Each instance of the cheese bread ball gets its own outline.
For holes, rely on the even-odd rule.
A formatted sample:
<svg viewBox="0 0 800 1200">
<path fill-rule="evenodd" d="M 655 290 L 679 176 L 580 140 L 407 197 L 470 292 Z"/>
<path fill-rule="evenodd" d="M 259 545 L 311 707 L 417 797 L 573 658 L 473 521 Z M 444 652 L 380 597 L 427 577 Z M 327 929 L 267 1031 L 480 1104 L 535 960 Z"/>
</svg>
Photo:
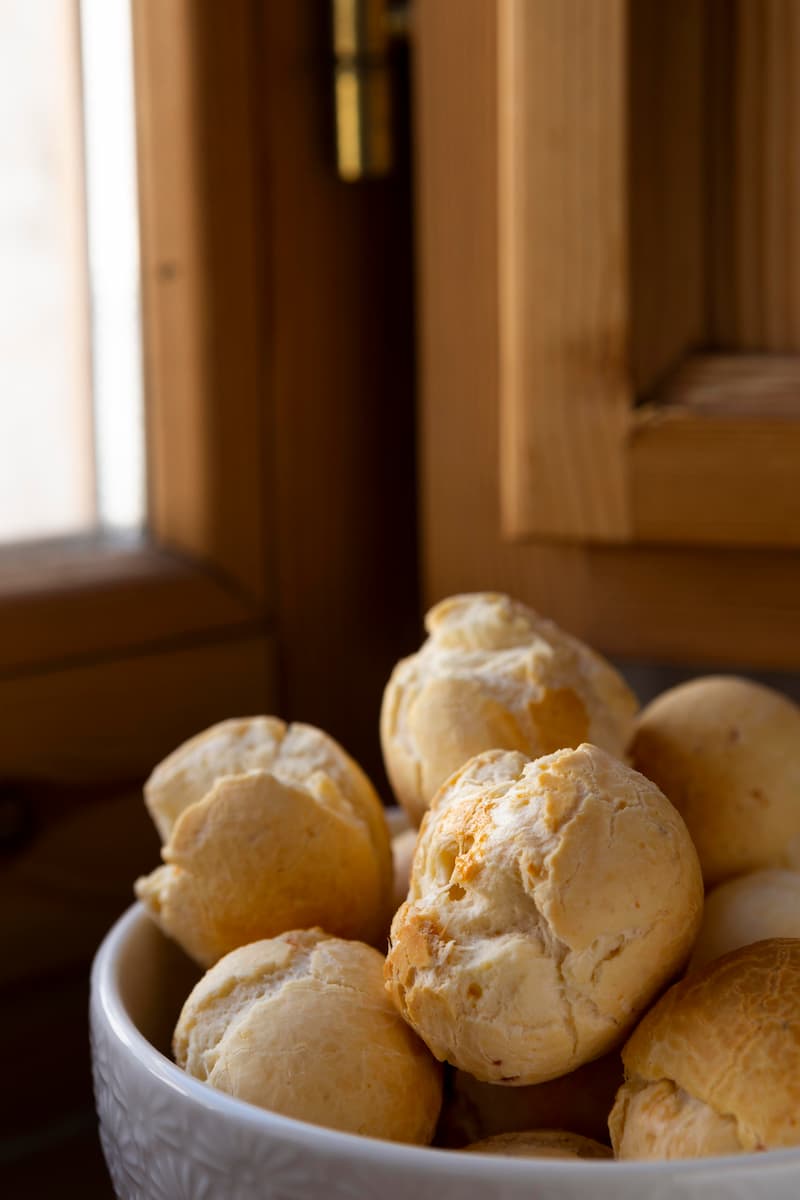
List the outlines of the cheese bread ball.
<svg viewBox="0 0 800 1200">
<path fill-rule="evenodd" d="M 713 889 L 706 897 L 702 922 L 689 965 L 690 970 L 696 969 L 732 950 L 769 938 L 791 937 L 800 938 L 800 872 L 774 868 L 751 873 L 728 881 Z"/>
<path fill-rule="evenodd" d="M 165 864 L 135 883 L 135 892 L 152 918 L 200 964 L 206 967 L 238 946 L 294 928 L 322 924 L 331 934 L 383 944 L 392 911 L 393 870 L 388 830 L 380 801 L 358 766 L 327 736 L 312 728 L 292 726 L 285 735 L 294 753 L 274 760 L 278 767 L 221 776 L 201 798 L 189 803 L 178 814 L 162 852 Z M 304 745 L 308 751 L 305 760 L 299 750 Z"/>
<path fill-rule="evenodd" d="M 559 1076 L 614 1048 L 652 998 L 687 958 L 701 918 L 703 891 L 696 853 L 680 816 L 653 784 L 596 746 L 584 745 L 532 761 L 519 752 L 495 750 L 474 757 L 443 786 L 422 825 L 415 855 L 408 899 L 393 918 L 386 984 L 400 1010 L 437 1056 L 483 1081 L 517 1085 L 534 1084 Z"/>
<path fill-rule="evenodd" d="M 511 1087 L 478 1081 L 464 1071 L 449 1071 L 437 1136 L 437 1143 L 456 1147 L 504 1133 L 522 1131 L 550 1126 L 570 1129 L 583 1136 L 602 1141 L 608 1139 L 608 1118 L 618 1090 L 624 1080 L 620 1054 L 616 1051 L 588 1063 L 566 1075 L 533 1086 Z"/>
<path fill-rule="evenodd" d="M 645 708 L 639 718 L 631 752 L 634 766 L 658 785 L 683 815 L 698 851 L 707 887 L 727 878 L 764 867 L 800 864 L 800 707 L 776 691 L 745 679 L 730 677 L 702 677 L 666 691 Z"/>
<path fill-rule="evenodd" d="M 145 802 L 163 842 L 168 841 L 176 820 L 187 807 L 203 799 L 221 777 L 267 769 L 287 784 L 301 784 L 319 770 L 333 780 L 342 793 L 367 814 L 373 814 L 376 797 L 372 785 L 358 765 L 333 738 L 316 728 L 302 723 L 288 724 L 275 716 L 226 719 L 183 743 L 155 768 L 145 785 Z"/>
<path fill-rule="evenodd" d="M 800 939 L 772 939 L 733 951 L 672 987 L 645 1017 L 622 1050 L 626 1081 L 619 1093 L 608 1124 L 617 1158 L 669 1159 L 772 1149 L 800 1145 Z"/>
<path fill-rule="evenodd" d="M 516 1157 L 581 1159 L 609 1159 L 613 1157 L 612 1152 L 608 1147 L 590 1139 L 574 1133 L 558 1130 L 534 1130 L 499 1134 L 464 1147 L 465 1151 Z"/>
<path fill-rule="evenodd" d="M 335 1129 L 403 1142 L 428 1144 L 433 1135 L 441 1100 L 441 1070 L 422 1043 L 397 1014 L 382 988 L 382 955 L 364 944 L 329 937 L 320 928 L 290 932 L 245 946 L 224 957 L 200 980 L 186 1001 L 175 1030 L 173 1045 L 176 1062 L 192 1075 L 233 1096 L 285 1115 Z"/>
<path fill-rule="evenodd" d="M 424 623 L 429 637 L 418 652 L 397 664 L 383 695 L 380 730 L 384 761 L 395 795 L 417 825 L 439 786 L 471 756 L 491 748 L 517 750 L 532 758 L 588 741 L 622 757 L 632 734 L 637 702 L 617 672 L 596 653 L 523 604 L 501 594 L 481 593 L 453 596 L 431 608 Z"/>
</svg>

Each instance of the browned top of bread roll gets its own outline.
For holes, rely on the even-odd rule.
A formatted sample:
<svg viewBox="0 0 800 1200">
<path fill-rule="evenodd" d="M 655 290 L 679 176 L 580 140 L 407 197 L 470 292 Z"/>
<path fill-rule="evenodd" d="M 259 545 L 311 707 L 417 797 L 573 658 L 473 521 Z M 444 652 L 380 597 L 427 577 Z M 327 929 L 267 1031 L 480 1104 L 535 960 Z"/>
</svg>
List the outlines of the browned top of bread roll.
<svg viewBox="0 0 800 1200">
<path fill-rule="evenodd" d="M 800 1144 L 800 939 L 770 939 L 733 951 L 672 987 L 640 1023 L 622 1050 L 627 1078 L 648 1081 L 669 1080 L 716 1112 L 734 1117 L 742 1144 L 752 1150 Z"/>
</svg>

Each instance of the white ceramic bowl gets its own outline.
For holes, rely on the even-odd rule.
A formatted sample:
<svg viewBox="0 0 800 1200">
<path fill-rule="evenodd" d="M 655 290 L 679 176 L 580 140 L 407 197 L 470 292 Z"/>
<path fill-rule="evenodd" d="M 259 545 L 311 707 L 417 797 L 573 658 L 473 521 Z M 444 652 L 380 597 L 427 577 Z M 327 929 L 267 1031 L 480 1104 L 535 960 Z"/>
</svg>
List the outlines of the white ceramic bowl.
<svg viewBox="0 0 800 1200">
<path fill-rule="evenodd" d="M 800 1194 L 800 1150 L 672 1163 L 627 1163 L 510 1159 L 401 1145 L 332 1131 L 273 1114 L 227 1096 L 184 1074 L 165 1054 L 180 1006 L 198 974 L 181 954 L 153 925 L 136 904 L 112 928 L 99 950 L 93 967 L 90 1012 L 95 1092 L 103 1148 L 117 1195 L 125 1200 L 250 1200 L 271 1197 L 283 1200 L 348 1197 L 370 1200 L 523 1200 L 654 1200 L 723 1197 L 727 1200 L 796 1200 Z"/>
</svg>

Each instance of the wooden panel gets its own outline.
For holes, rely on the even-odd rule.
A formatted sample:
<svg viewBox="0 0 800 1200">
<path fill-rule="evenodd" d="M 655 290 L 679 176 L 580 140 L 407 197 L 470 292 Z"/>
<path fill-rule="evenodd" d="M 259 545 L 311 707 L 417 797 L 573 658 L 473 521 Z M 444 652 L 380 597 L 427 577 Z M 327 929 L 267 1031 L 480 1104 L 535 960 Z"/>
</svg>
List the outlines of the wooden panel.
<svg viewBox="0 0 800 1200">
<path fill-rule="evenodd" d="M 706 0 L 637 0 L 629 5 L 628 83 L 629 163 L 628 237 L 630 249 L 630 365 L 632 392 L 638 398 L 648 394 L 687 352 L 706 343 L 705 217 L 706 213 L 705 166 L 707 150 L 705 135 L 706 69 Z"/>
<path fill-rule="evenodd" d="M 344 184 L 337 176 L 333 137 L 332 78 L 328 34 L 317 0 L 262 5 L 260 107 L 263 118 L 265 272 L 269 317 L 264 330 L 274 446 L 274 536 L 276 545 L 283 715 L 316 723 L 342 739 L 373 774 L 381 771 L 377 721 L 382 690 L 395 661 L 416 639 L 417 592 L 414 449 L 414 367 L 410 179 L 407 129 L 397 128 L 397 172 L 389 179 Z M 399 49 L 397 113 L 403 112 L 403 51 Z"/>
<path fill-rule="evenodd" d="M 424 595 L 426 605 L 457 590 L 500 589 L 521 597 L 606 652 L 658 661 L 797 669 L 800 665 L 800 570 L 795 553 L 638 548 L 590 549 L 508 543 L 500 533 L 497 386 L 498 351 L 496 222 L 496 46 L 493 7 L 478 0 L 458 0 L 460 39 L 451 39 L 453 10 L 439 0 L 419 6 L 417 77 L 419 256 L 421 312 L 421 423 Z M 439 78 L 449 68 L 447 96 L 443 96 Z"/>
<path fill-rule="evenodd" d="M 133 5 L 139 151 L 145 364 L 148 425 L 149 524 L 157 539 L 218 565 L 252 596 L 263 597 L 266 588 L 265 503 L 262 480 L 265 446 L 259 297 L 256 181 L 257 141 L 254 132 L 253 6 L 246 0 L 221 5 L 205 0 L 135 0 Z"/>
<path fill-rule="evenodd" d="M 215 721 L 231 716 L 275 710 L 275 648 L 271 639 L 253 636 L 122 658 L 108 662 L 44 672 L 0 681 L 0 710 L 4 715 L 0 738 L 0 780 L 37 779 L 82 783 L 139 779 L 182 740 Z"/>
<path fill-rule="evenodd" d="M 196 637 L 199 633 L 254 626 L 256 616 L 223 581 L 186 560 L 136 540 L 101 535 L 46 543 L 30 543 L 0 548 L 0 678 L 45 665 L 52 667 L 74 658 L 111 657 L 179 637 Z"/>
<path fill-rule="evenodd" d="M 800 232 L 796 216 L 800 205 L 800 160 L 796 150 L 800 129 L 800 89 L 796 69 L 800 56 L 800 8 L 794 0 L 735 0 L 727 4 L 715 3 L 711 9 L 710 43 L 716 83 L 712 99 L 711 125 L 713 157 L 710 231 L 714 248 L 714 285 L 712 293 L 712 334 L 715 344 L 737 350 L 783 351 L 800 350 Z"/>
<path fill-rule="evenodd" d="M 642 540 L 687 544 L 712 542 L 737 546 L 797 546 L 800 529 L 800 488 L 798 481 L 800 458 L 800 358 L 772 356 L 700 356 L 686 360 L 654 402 L 637 411 L 631 445 L 631 467 L 636 534 Z"/>
<path fill-rule="evenodd" d="M 625 0 L 588 4 L 575 0 L 506 0 L 497 6 L 499 119 L 498 128 L 501 480 L 502 525 L 511 536 L 536 532 L 554 536 L 622 539 L 628 532 L 622 443 L 630 404 L 627 221 L 627 17 Z M 432 84 L 427 103 L 434 108 L 451 85 L 451 76 L 443 72 Z M 466 58 L 473 50 L 461 29 L 457 52 Z M 457 173 L 449 180 L 453 195 L 462 195 L 462 181 Z M 444 4 L 438 20 L 456 19 Z M 432 37 L 430 15 L 424 37 Z"/>
</svg>

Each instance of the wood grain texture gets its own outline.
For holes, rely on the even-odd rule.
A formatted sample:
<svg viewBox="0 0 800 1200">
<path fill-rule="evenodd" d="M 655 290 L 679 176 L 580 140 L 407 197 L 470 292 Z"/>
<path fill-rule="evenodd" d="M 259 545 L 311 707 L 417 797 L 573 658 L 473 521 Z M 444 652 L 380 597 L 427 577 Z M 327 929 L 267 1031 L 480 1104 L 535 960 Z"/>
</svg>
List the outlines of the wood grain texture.
<svg viewBox="0 0 800 1200">
<path fill-rule="evenodd" d="M 146 541 L 101 535 L 0 548 L 0 678 L 59 665 L 75 659 L 110 658 L 205 633 L 213 636 L 223 630 L 238 632 L 256 627 L 257 614 L 220 577 L 175 554 L 151 546 Z"/>
<path fill-rule="evenodd" d="M 235 0 L 222 6 L 210 0 L 135 0 L 133 5 L 149 473 L 149 526 L 159 541 L 217 565 L 249 596 L 263 600 L 267 594 L 269 558 L 265 553 L 266 493 L 263 475 L 266 454 L 260 302 L 257 179 L 258 142 L 255 127 L 253 6 L 246 0 Z"/>
<path fill-rule="evenodd" d="M 493 8 L 497 21 L 498 190 L 500 345 L 501 500 L 503 527 L 510 536 L 540 533 L 555 537 L 622 540 L 629 531 L 622 444 L 631 403 L 627 164 L 627 6 L 625 0 L 608 0 L 598 5 L 575 0 L 503 0 Z M 452 79 L 444 72 L 432 84 L 427 103 L 435 108 Z M 457 43 L 463 69 L 472 46 L 461 30 Z M 461 193 L 464 183 L 454 171 L 450 186 Z"/>
<path fill-rule="evenodd" d="M 707 341 L 706 294 L 706 165 L 705 108 L 707 97 L 706 0 L 637 0 L 627 6 L 629 23 L 627 65 L 628 188 L 629 300 L 630 327 L 629 331 L 631 392 L 638 399 L 649 394 L 679 360 Z"/>
<path fill-rule="evenodd" d="M 800 667 L 800 573 L 796 553 L 640 547 L 596 549 L 507 542 L 500 531 L 497 391 L 499 332 L 497 312 L 496 192 L 496 27 L 491 6 L 479 0 L 458 0 L 459 45 L 450 37 L 456 10 L 439 0 L 418 6 L 417 106 L 421 372 L 422 540 L 425 604 L 461 590 L 498 589 L 519 596 L 605 652 L 653 661 L 794 669 Z M 440 80 L 443 70 L 450 70 L 447 96 L 443 98 Z M 453 203 L 453 176 L 459 178 L 458 204 Z"/>
<path fill-rule="evenodd" d="M 714 542 L 734 546 L 797 546 L 800 541 L 800 487 L 797 480 L 800 461 L 800 358 L 772 356 L 700 356 L 686 360 L 663 388 L 656 401 L 637 410 L 629 451 L 636 534 L 640 540 L 686 544 Z"/>
<path fill-rule="evenodd" d="M 0 709 L 5 714 L 0 737 L 0 778 L 6 780 L 42 779 L 78 783 L 142 779 L 162 757 L 187 737 L 222 718 L 274 710 L 275 646 L 270 638 L 252 635 L 119 658 L 105 662 L 43 672 L 0 681 Z"/>
<path fill-rule="evenodd" d="M 709 235 L 713 257 L 710 331 L 713 344 L 730 350 L 786 352 L 800 350 L 800 234 L 796 217 L 800 203 L 800 160 L 796 150 L 800 129 L 800 85 L 796 66 L 800 60 L 800 8 L 794 0 L 732 0 L 728 4 L 718 1 L 710 6 L 709 46 L 714 83 L 709 114 L 711 147 Z"/>
<path fill-rule="evenodd" d="M 373 774 L 382 770 L 376 726 L 382 691 L 396 658 L 413 646 L 418 600 L 414 450 L 414 368 L 410 182 L 408 131 L 397 128 L 398 170 L 390 179 L 345 184 L 337 177 L 334 145 L 330 49 L 317 0 L 263 4 L 260 30 L 264 273 L 267 314 L 263 335 L 269 366 L 272 503 L 270 527 L 275 554 L 283 716 L 314 722 L 339 737 Z M 397 112 L 404 110 L 402 48 L 399 53 Z"/>
</svg>

